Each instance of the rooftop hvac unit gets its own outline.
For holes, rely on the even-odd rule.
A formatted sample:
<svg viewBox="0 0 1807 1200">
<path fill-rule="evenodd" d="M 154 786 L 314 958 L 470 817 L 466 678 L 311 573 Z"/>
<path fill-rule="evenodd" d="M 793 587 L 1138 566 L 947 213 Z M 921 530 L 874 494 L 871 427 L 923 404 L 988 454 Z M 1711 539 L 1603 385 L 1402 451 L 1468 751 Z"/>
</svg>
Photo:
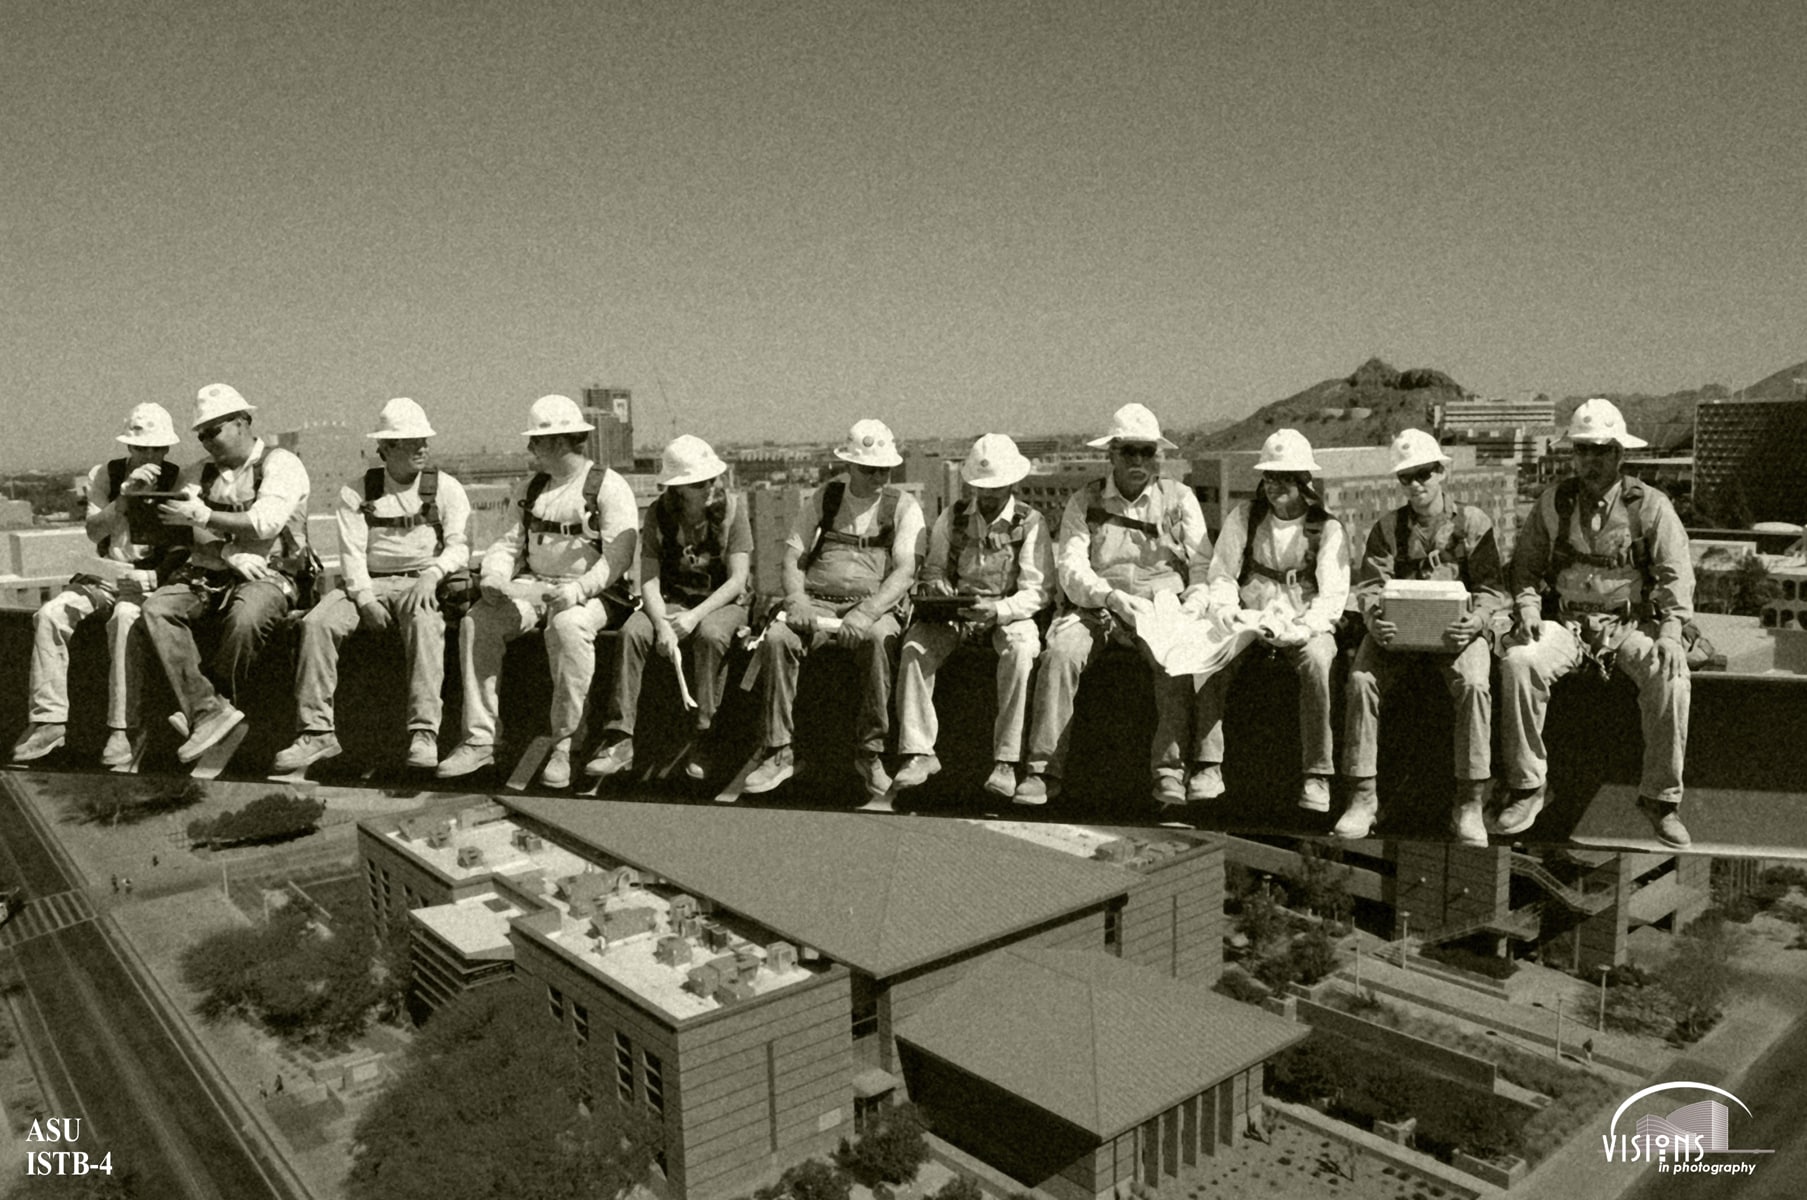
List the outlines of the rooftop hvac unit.
<svg viewBox="0 0 1807 1200">
<path fill-rule="evenodd" d="M 712 997 L 716 1002 L 725 1006 L 741 1002 L 751 998 L 755 994 L 751 985 L 743 981 L 736 980 L 724 982 L 716 988 Z"/>
<path fill-rule="evenodd" d="M 672 922 L 675 924 L 697 916 L 699 908 L 696 898 L 686 893 L 678 893 L 671 897 L 669 904 Z"/>
<path fill-rule="evenodd" d="M 1135 845 L 1131 839 L 1117 838 L 1102 844 L 1095 850 L 1095 857 L 1106 862 L 1121 863 L 1134 855 Z"/>
<path fill-rule="evenodd" d="M 697 940 L 701 938 L 704 923 L 700 917 L 689 916 L 676 923 L 679 935 L 687 939 Z"/>
<path fill-rule="evenodd" d="M 449 828 L 441 824 L 433 827 L 427 835 L 427 843 L 430 848 L 446 848 L 450 843 L 451 838 Z"/>
<path fill-rule="evenodd" d="M 456 859 L 457 865 L 461 868 L 471 868 L 480 865 L 484 860 L 483 852 L 480 847 L 466 845 L 458 848 Z"/>
<path fill-rule="evenodd" d="M 693 954 L 690 944 L 681 937 L 667 936 L 660 939 L 655 948 L 654 956 L 656 961 L 669 966 L 679 966 L 687 964 L 692 960 Z"/>
<path fill-rule="evenodd" d="M 542 847 L 542 841 L 539 836 L 528 830 L 516 828 L 511 838 L 511 843 L 518 849 L 527 853 L 538 852 Z"/>
<path fill-rule="evenodd" d="M 743 945 L 735 949 L 734 958 L 738 974 L 743 978 L 749 978 L 757 972 L 763 961 L 763 956 L 757 948 L 750 945 Z"/>
<path fill-rule="evenodd" d="M 717 990 L 721 982 L 720 974 L 712 964 L 705 963 L 692 967 L 686 974 L 686 988 L 701 997 L 708 998 Z"/>
<path fill-rule="evenodd" d="M 719 951 L 728 949 L 730 942 L 730 936 L 727 928 L 712 922 L 705 922 L 702 927 L 702 940 L 705 947 L 713 951 Z"/>
<path fill-rule="evenodd" d="M 767 963 L 771 970 L 778 973 L 794 970 L 797 965 L 797 949 L 788 942 L 778 941 L 767 946 Z"/>
</svg>

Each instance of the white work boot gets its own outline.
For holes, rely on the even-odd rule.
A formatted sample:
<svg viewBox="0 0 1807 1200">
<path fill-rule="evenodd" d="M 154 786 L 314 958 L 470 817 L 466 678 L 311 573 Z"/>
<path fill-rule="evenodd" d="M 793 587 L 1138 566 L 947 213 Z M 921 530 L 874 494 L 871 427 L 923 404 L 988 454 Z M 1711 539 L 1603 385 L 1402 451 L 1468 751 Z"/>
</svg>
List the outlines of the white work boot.
<svg viewBox="0 0 1807 1200">
<path fill-rule="evenodd" d="M 1450 833 L 1456 844 L 1477 848 L 1485 848 L 1490 844 L 1484 817 L 1484 808 L 1492 780 L 1457 780 L 1450 821 Z"/>
<path fill-rule="evenodd" d="M 1377 818 L 1379 808 L 1375 777 L 1351 779 L 1351 791 L 1347 807 L 1332 830 L 1332 836 L 1345 840 L 1363 839 L 1368 837 Z"/>
</svg>

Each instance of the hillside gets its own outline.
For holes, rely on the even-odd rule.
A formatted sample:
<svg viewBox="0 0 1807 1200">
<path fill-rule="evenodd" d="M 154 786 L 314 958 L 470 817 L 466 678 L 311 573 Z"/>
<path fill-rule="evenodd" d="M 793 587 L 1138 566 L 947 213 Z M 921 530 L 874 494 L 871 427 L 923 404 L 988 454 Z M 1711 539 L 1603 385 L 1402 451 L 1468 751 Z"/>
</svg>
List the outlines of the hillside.
<svg viewBox="0 0 1807 1200">
<path fill-rule="evenodd" d="M 1430 405 L 1460 399 L 1466 393 L 1449 375 L 1426 367 L 1400 372 L 1378 359 L 1371 359 L 1346 378 L 1326 380 L 1285 399 L 1268 404 L 1241 421 L 1185 440 L 1184 451 L 1194 453 L 1257 448 L 1276 427 L 1298 428 L 1316 446 L 1378 445 L 1387 443 L 1401 428 L 1427 426 Z M 1652 443 L 1648 454 L 1687 454 L 1692 450 L 1694 410 L 1698 403 L 1734 398 L 1783 400 L 1803 398 L 1803 388 L 1794 381 L 1807 377 L 1807 361 L 1778 371 L 1737 392 L 1719 383 L 1663 395 L 1599 392 L 1620 407 L 1632 432 Z M 1558 428 L 1565 427 L 1571 414 L 1588 396 L 1576 395 L 1557 400 L 1555 410 Z"/>
<path fill-rule="evenodd" d="M 1188 452 L 1256 449 L 1275 428 L 1289 427 L 1300 430 L 1315 445 L 1386 445 L 1402 428 L 1426 426 L 1430 405 L 1461 399 L 1465 391 L 1445 373 L 1425 367 L 1400 372 L 1378 358 L 1368 360 L 1347 377 L 1327 380 L 1260 409 L 1246 419 L 1186 443 Z"/>
</svg>

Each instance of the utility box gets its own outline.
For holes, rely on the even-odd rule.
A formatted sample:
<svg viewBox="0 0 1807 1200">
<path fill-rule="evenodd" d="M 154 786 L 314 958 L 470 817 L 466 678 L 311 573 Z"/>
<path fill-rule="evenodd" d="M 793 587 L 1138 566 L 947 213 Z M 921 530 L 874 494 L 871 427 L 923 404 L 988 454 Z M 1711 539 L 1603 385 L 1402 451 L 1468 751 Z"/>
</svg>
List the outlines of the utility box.
<svg viewBox="0 0 1807 1200">
<path fill-rule="evenodd" d="M 1382 596 L 1383 618 L 1397 626 L 1397 633 L 1390 647 L 1396 650 L 1455 653 L 1444 637 L 1444 631 L 1469 610 L 1469 592 L 1461 582 L 1438 580 L 1391 580 L 1384 585 Z"/>
</svg>

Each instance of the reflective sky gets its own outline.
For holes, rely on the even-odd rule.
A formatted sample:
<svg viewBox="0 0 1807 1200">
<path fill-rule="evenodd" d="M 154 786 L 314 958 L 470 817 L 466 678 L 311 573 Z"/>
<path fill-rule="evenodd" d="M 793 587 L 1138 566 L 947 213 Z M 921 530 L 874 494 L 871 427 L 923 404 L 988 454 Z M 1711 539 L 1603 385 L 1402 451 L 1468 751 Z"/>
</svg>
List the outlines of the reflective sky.
<svg viewBox="0 0 1807 1200">
<path fill-rule="evenodd" d="M 902 436 L 1101 429 L 1115 404 L 1141 399 L 1177 428 L 1243 413 L 1380 354 L 1398 367 L 1437 366 L 1483 394 L 1740 386 L 1807 355 L 1807 5 L 1795 0 L 1644 2 L 961 3 L 249 2 L 7 0 L 0 39 L 0 466 L 93 461 L 132 402 L 163 401 L 184 427 L 198 386 L 232 381 L 277 429 L 326 418 L 367 426 L 385 397 L 412 394 L 454 447 L 514 447 L 532 397 L 600 381 L 634 388 L 643 443 L 686 430 L 715 440 L 833 436 L 859 415 L 882 415 Z"/>
</svg>

